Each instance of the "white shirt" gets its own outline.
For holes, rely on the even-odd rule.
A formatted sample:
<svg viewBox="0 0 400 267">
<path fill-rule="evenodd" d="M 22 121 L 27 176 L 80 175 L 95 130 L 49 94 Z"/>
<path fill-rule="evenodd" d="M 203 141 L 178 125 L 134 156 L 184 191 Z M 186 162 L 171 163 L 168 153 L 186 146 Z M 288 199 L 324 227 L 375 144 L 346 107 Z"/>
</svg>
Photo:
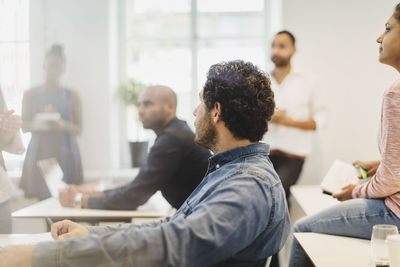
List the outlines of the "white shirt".
<svg viewBox="0 0 400 267">
<path fill-rule="evenodd" d="M 316 121 L 317 129 L 322 127 L 325 122 L 326 112 L 324 106 L 321 102 L 320 97 L 320 92 L 315 88 L 315 84 L 309 76 L 304 73 L 300 72 L 293 68 L 279 85 L 271 74 L 271 86 L 274 93 L 276 108 L 286 110 L 288 116 L 295 120 L 302 121 L 313 119 Z M 270 123 L 269 128 L 263 139 L 266 143 L 270 144 L 271 150 L 280 150 L 284 152 L 301 156 L 306 156 L 311 153 L 313 140 L 315 132 L 314 130 L 307 130 Z"/>
</svg>

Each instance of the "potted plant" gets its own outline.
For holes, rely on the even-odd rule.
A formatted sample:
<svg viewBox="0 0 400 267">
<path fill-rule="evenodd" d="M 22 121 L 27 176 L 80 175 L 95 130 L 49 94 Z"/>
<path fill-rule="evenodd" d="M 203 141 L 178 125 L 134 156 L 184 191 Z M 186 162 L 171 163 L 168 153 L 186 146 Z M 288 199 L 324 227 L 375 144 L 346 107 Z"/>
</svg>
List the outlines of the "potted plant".
<svg viewBox="0 0 400 267">
<path fill-rule="evenodd" d="M 139 140 L 133 141 L 129 141 L 129 145 L 131 157 L 132 167 L 140 167 L 144 162 L 146 158 L 147 154 L 148 145 L 148 141 L 139 141 L 140 129 L 140 122 L 138 116 L 138 100 L 140 93 L 149 86 L 133 79 L 129 79 L 126 83 L 120 85 L 117 89 L 117 96 L 126 107 L 134 109 L 132 113 L 137 123 L 136 138 Z"/>
</svg>

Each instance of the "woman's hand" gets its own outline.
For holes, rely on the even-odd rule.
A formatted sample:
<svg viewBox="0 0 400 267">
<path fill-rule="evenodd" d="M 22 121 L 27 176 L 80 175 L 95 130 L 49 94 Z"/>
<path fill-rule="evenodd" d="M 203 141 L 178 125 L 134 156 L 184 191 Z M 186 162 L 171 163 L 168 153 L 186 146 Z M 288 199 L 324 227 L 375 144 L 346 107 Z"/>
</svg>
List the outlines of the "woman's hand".
<svg viewBox="0 0 400 267">
<path fill-rule="evenodd" d="M 63 132 L 68 130 L 69 123 L 63 119 L 61 117 L 60 119 L 54 120 L 49 120 L 46 122 L 51 129 L 55 131 L 58 131 Z"/>
<path fill-rule="evenodd" d="M 361 167 L 366 170 L 367 174 L 367 177 L 372 177 L 376 172 L 380 164 L 380 162 L 379 160 L 375 161 L 362 161 L 356 160 L 358 161 L 353 162 L 353 166 L 358 167 L 358 166 Z M 357 178 L 362 179 L 362 177 L 360 174 Z"/>
<path fill-rule="evenodd" d="M 332 195 L 332 197 L 336 198 L 340 201 L 344 201 L 347 200 L 352 199 L 352 192 L 356 185 L 354 184 L 350 184 L 342 188 L 342 191 L 338 193 Z"/>
</svg>

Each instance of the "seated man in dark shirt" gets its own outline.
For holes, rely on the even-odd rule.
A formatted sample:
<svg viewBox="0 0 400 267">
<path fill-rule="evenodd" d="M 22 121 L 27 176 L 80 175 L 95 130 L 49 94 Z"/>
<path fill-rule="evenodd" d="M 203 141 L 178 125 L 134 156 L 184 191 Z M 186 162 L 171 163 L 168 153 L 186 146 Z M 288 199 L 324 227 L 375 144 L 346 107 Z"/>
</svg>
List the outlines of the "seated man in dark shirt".
<svg viewBox="0 0 400 267">
<path fill-rule="evenodd" d="M 179 208 L 185 200 L 201 181 L 206 171 L 210 154 L 209 150 L 199 146 L 194 141 L 194 134 L 185 122 L 176 118 L 177 97 L 173 90 L 165 86 L 150 86 L 139 96 L 139 116 L 144 128 L 153 130 L 157 136 L 154 144 L 150 150 L 145 163 L 141 167 L 138 175 L 131 183 L 118 188 L 101 192 L 86 192 L 82 186 L 72 186 L 67 190 L 60 193 L 60 201 L 63 206 L 71 207 L 75 205 L 75 199 L 78 193 L 83 193 L 81 200 L 81 208 L 124 210 L 132 210 L 145 203 L 158 189 L 173 208 Z"/>
</svg>

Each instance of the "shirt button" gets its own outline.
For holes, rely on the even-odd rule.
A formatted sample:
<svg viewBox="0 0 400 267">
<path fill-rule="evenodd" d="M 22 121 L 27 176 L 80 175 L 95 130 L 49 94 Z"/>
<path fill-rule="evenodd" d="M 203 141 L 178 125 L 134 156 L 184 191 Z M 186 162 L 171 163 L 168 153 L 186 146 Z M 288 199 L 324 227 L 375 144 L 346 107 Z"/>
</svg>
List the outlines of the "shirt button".
<svg viewBox="0 0 400 267">
<path fill-rule="evenodd" d="M 220 166 L 219 164 L 216 164 L 216 167 L 217 169 L 221 167 Z"/>
</svg>

